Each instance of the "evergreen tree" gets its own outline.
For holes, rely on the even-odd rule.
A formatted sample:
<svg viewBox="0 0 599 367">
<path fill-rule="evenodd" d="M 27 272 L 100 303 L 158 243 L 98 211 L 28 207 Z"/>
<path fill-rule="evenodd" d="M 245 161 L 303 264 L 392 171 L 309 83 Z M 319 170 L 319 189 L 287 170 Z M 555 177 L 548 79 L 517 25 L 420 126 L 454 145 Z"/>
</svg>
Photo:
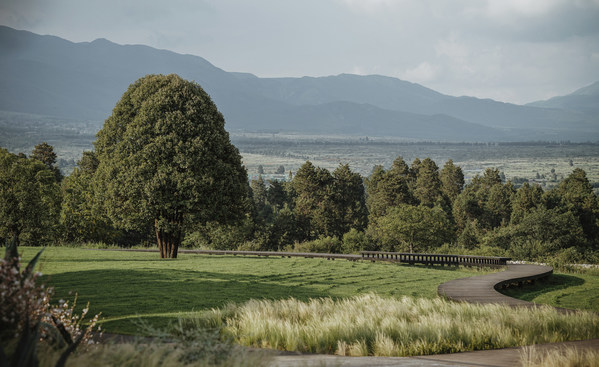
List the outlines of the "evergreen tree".
<svg viewBox="0 0 599 367">
<path fill-rule="evenodd" d="M 272 209 L 278 210 L 282 208 L 285 204 L 289 204 L 288 196 L 284 185 L 280 181 L 276 180 L 269 180 L 269 185 L 267 193 L 267 200 L 269 204 L 274 208 Z"/>
<path fill-rule="evenodd" d="M 416 200 L 409 188 L 408 183 L 408 178 L 397 170 L 392 169 L 386 172 L 381 166 L 377 166 L 366 182 L 367 194 L 367 205 L 371 218 L 375 219 L 385 214 L 389 208 L 397 206 L 401 204 L 414 204 Z"/>
<path fill-rule="evenodd" d="M 255 210 L 258 222 L 270 222 L 272 219 L 272 213 L 273 215 L 272 207 L 269 205 L 267 195 L 267 188 L 265 183 L 261 176 L 255 180 L 251 180 L 250 185 L 250 193 L 252 197 Z"/>
<path fill-rule="evenodd" d="M 336 207 L 336 218 L 337 225 L 333 234 L 340 238 L 352 228 L 362 231 L 367 226 L 368 216 L 366 207 L 364 186 L 362 178 L 359 174 L 351 171 L 348 164 L 338 166 L 338 168 L 333 172 L 333 185 L 334 199 Z"/>
<path fill-rule="evenodd" d="M 488 188 L 490 188 L 495 185 L 502 184 L 502 181 L 500 173 L 498 169 L 494 168 L 487 168 L 484 173 L 481 179 L 480 178 L 480 183 L 484 186 Z"/>
<path fill-rule="evenodd" d="M 239 221 L 245 217 L 248 192 L 247 174 L 238 151 L 231 143 L 224 126 L 225 121 L 208 95 L 199 85 L 186 81 L 175 75 L 149 75 L 133 83 L 119 101 L 97 136 L 95 148 L 99 164 L 94 178 L 96 201 L 103 204 L 106 214 L 118 227 L 126 229 L 138 229 L 153 225 L 161 257 L 175 257 L 185 228 L 189 225 L 214 221 L 225 223 Z"/>
<path fill-rule="evenodd" d="M 298 224 L 301 235 L 301 240 L 309 240 L 314 239 L 321 235 L 330 236 L 335 224 L 332 213 L 333 212 L 332 187 L 333 178 L 328 170 L 313 166 L 312 162 L 307 161 L 297 172 L 292 182 L 294 190 L 296 194 L 295 203 L 294 214 Z"/>
<path fill-rule="evenodd" d="M 54 151 L 53 147 L 45 142 L 44 142 L 35 146 L 32 152 L 31 159 L 39 161 L 45 165 L 49 169 L 53 172 L 55 176 L 57 181 L 60 181 L 62 179 L 62 175 L 59 169 L 56 164 L 57 156 Z"/>
<path fill-rule="evenodd" d="M 515 193 L 512 204 L 511 224 L 519 224 L 523 217 L 533 209 L 542 205 L 543 191 L 541 187 L 537 184 L 531 186 L 528 182 L 525 182 Z"/>
<path fill-rule="evenodd" d="M 440 179 L 442 184 L 441 188 L 443 192 L 450 200 L 452 204 L 460 193 L 462 192 L 465 183 L 464 179 L 464 175 L 461 167 L 455 165 L 451 159 L 445 163 L 440 173 Z"/>
<path fill-rule="evenodd" d="M 507 184 L 495 184 L 489 189 L 485 204 L 486 222 L 493 228 L 500 226 L 505 226 L 509 224 L 512 211 L 512 201 L 515 191 L 513 184 L 509 183 Z"/>
<path fill-rule="evenodd" d="M 577 168 L 566 178 L 562 181 L 555 191 L 561 200 L 561 205 L 564 210 L 571 211 L 579 220 L 588 239 L 593 240 L 599 240 L 599 202 L 588 179 L 584 170 Z"/>
<path fill-rule="evenodd" d="M 390 169 L 390 170 L 394 172 L 394 173 L 407 178 L 410 177 L 411 173 L 410 169 L 406 162 L 405 162 L 401 156 L 397 156 L 395 160 L 394 160 Z"/>
<path fill-rule="evenodd" d="M 414 194 L 417 200 L 419 200 L 420 204 L 425 206 L 432 207 L 437 204 L 441 204 L 442 202 L 441 182 L 439 176 L 439 169 L 435 162 L 428 157 L 421 162 L 417 171 L 416 185 L 415 187 Z"/>
</svg>

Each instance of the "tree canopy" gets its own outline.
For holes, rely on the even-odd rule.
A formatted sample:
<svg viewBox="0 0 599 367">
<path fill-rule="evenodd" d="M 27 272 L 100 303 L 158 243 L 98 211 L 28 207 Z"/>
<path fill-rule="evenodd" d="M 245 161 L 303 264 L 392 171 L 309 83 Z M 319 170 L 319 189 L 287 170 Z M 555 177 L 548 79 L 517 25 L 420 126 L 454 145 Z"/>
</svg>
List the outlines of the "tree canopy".
<svg viewBox="0 0 599 367">
<path fill-rule="evenodd" d="M 55 172 L 49 167 L 36 159 L 28 159 L 23 156 L 13 154 L 4 149 L 0 148 L 0 238 L 14 238 L 19 242 L 24 242 L 30 245 L 37 245 L 54 237 L 54 230 L 56 229 L 58 213 L 60 209 L 60 190 L 56 180 Z"/>
<path fill-rule="evenodd" d="M 98 133 L 95 148 L 98 164 L 94 179 L 96 198 L 109 218 L 119 227 L 127 229 L 136 229 L 153 224 L 162 257 L 176 257 L 182 234 L 185 225 L 210 221 L 229 222 L 241 219 L 245 211 L 245 203 L 248 193 L 247 172 L 242 165 L 239 152 L 231 143 L 224 126 L 224 118 L 206 92 L 197 84 L 184 80 L 176 75 L 148 75 L 133 83 L 117 103 L 112 114 Z"/>
</svg>

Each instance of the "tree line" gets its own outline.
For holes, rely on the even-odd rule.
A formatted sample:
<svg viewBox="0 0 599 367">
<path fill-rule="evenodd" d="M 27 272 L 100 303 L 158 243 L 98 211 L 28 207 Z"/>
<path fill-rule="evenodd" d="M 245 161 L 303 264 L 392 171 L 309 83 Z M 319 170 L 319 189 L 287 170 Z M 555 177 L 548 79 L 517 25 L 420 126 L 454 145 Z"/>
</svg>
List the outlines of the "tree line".
<svg viewBox="0 0 599 367">
<path fill-rule="evenodd" d="M 56 155 L 48 143 L 39 144 L 29 156 L 12 154 L 0 147 L 0 240 L 14 239 L 26 244 L 101 242 L 120 245 L 157 244 L 163 257 L 176 257 L 179 245 L 220 249 L 281 250 L 353 253 L 363 250 L 415 252 L 464 253 L 511 256 L 518 259 L 538 260 L 559 258 L 566 262 L 585 261 L 597 262 L 599 243 L 599 201 L 583 170 L 577 168 L 556 187 L 546 191 L 539 186 L 526 183 L 517 188 L 496 169 L 489 169 L 466 184 L 462 169 L 449 160 L 440 168 L 429 158 L 408 163 L 399 155 L 388 169 L 377 165 L 366 179 L 343 164 L 332 172 L 305 162 L 289 182 L 259 179 L 249 181 L 238 151 L 231 143 L 221 113 L 200 86 L 173 75 L 149 75 L 131 84 L 98 134 L 94 151 L 84 152 L 76 167 L 68 177 L 62 177 L 56 166 Z"/>
<path fill-rule="evenodd" d="M 345 164 L 330 172 L 307 161 L 288 182 L 258 178 L 249 182 L 239 218 L 229 223 L 212 220 L 199 221 L 185 226 L 182 241 L 185 246 L 224 249 L 316 251 L 350 253 L 365 250 L 412 252 L 455 252 L 512 256 L 519 259 L 537 260 L 563 256 L 564 261 L 596 261 L 599 239 L 599 209 L 598 200 L 584 170 L 576 169 L 555 188 L 545 192 L 539 185 L 524 184 L 517 190 L 511 182 L 504 182 L 498 169 L 489 169 L 465 185 L 463 171 L 450 160 L 440 169 L 432 159 L 415 160 L 409 165 L 399 156 L 389 169 L 377 165 L 366 179 Z M 26 244 L 101 242 L 125 245 L 156 242 L 150 221 L 125 228 L 100 209 L 94 181 L 99 164 L 96 152 L 84 152 L 75 171 L 63 178 L 56 167 L 56 156 L 51 146 L 43 142 L 37 146 L 29 157 L 0 149 L 0 237 L 6 240 L 14 237 Z"/>
</svg>

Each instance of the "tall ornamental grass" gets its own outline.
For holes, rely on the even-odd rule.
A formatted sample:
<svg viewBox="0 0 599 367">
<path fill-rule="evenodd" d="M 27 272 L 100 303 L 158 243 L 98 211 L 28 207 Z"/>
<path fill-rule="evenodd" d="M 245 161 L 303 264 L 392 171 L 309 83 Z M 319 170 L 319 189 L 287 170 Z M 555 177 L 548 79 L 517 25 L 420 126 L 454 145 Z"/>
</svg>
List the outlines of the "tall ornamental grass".
<svg viewBox="0 0 599 367">
<path fill-rule="evenodd" d="M 521 363 L 523 367 L 599 367 L 599 350 L 583 349 L 582 350 L 572 347 L 561 349 L 554 349 L 547 351 L 540 351 L 534 347 L 525 347 L 521 353 Z"/>
<path fill-rule="evenodd" d="M 335 300 L 329 298 L 315 299 L 305 302 L 292 299 L 274 301 L 266 300 L 252 300 L 242 305 L 229 305 L 224 308 L 207 311 L 197 319 L 188 321 L 187 327 L 209 328 L 221 328 L 222 335 L 236 339 L 241 345 L 292 351 L 358 356 L 408 356 L 458 352 L 519 346 L 599 337 L 599 315 L 588 312 L 578 312 L 567 315 L 561 314 L 551 307 L 543 307 L 536 309 L 514 308 L 498 305 L 477 305 L 451 302 L 441 299 L 417 299 L 406 297 L 400 299 L 384 298 L 374 294 L 366 294 L 347 299 Z"/>
</svg>

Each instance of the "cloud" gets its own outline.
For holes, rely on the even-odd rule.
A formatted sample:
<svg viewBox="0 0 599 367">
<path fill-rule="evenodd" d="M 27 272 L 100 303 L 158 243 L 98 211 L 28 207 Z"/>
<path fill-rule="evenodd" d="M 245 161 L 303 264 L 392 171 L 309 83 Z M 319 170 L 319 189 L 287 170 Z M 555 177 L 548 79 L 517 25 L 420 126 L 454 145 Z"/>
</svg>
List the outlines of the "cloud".
<svg viewBox="0 0 599 367">
<path fill-rule="evenodd" d="M 488 0 L 475 6 L 467 7 L 464 11 L 464 23 L 479 35 L 499 39 L 523 40 L 535 42 L 550 42 L 566 40 L 575 37 L 582 37 L 599 35 L 599 1 L 595 0 L 508 0 L 498 1 Z"/>
<path fill-rule="evenodd" d="M 565 2 L 562 0 L 502 0 L 500 1 L 486 1 L 486 5 L 484 9 L 489 17 L 503 17 L 522 16 L 531 17 L 545 15 L 556 8 L 559 4 Z"/>
<path fill-rule="evenodd" d="M 58 0 L 0 0 L 0 24 L 44 34 L 51 34 L 78 42 L 102 37 L 118 43 L 141 44 L 202 56 L 224 70 L 249 72 L 262 76 L 322 76 L 346 72 L 389 75 L 420 83 L 449 94 L 469 94 L 517 102 L 526 102 L 544 97 L 547 92 L 564 93 L 599 80 L 599 0 L 314 0 L 292 1 L 268 0 L 174 0 L 167 2 L 156 0 L 115 0 L 93 1 Z"/>
<path fill-rule="evenodd" d="M 414 68 L 408 69 L 404 72 L 400 74 L 400 78 L 411 81 L 411 82 L 424 83 L 432 81 L 436 79 L 439 73 L 440 67 L 433 65 L 428 62 L 424 61 L 419 64 Z"/>
<path fill-rule="evenodd" d="M 354 12 L 361 14 L 365 13 L 370 15 L 384 11 L 402 4 L 405 1 L 397 0 L 340 0 L 340 3 L 344 5 Z"/>
</svg>

